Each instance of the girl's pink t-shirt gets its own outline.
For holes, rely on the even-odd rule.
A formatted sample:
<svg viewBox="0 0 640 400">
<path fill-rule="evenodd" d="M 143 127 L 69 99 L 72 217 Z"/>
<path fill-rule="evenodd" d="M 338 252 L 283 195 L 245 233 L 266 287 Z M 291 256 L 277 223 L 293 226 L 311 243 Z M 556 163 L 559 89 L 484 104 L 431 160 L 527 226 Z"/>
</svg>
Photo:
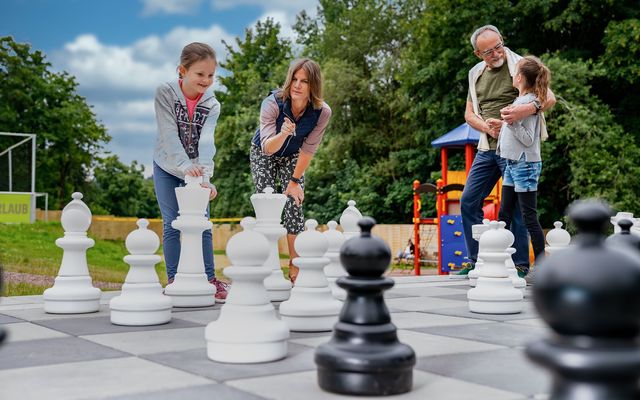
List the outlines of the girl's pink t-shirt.
<svg viewBox="0 0 640 400">
<path fill-rule="evenodd" d="M 194 111 L 198 102 L 202 97 L 202 93 L 198 95 L 195 99 L 191 99 L 187 97 L 183 90 L 183 94 L 184 96 L 186 101 L 189 119 L 192 120 Z M 182 90 L 182 80 L 180 80 L 180 86 Z"/>
</svg>

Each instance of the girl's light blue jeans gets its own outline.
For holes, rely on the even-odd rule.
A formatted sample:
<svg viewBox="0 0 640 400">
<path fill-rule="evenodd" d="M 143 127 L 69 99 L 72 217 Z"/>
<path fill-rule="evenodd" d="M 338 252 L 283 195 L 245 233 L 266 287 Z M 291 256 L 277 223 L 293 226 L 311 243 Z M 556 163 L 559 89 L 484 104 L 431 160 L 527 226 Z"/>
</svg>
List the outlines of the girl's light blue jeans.
<svg viewBox="0 0 640 400">
<path fill-rule="evenodd" d="M 180 231 L 175 229 L 171 226 L 171 222 L 177 218 L 179 209 L 175 192 L 175 188 L 186 185 L 183 180 L 168 173 L 162 169 L 154 162 L 153 165 L 153 177 L 155 192 L 162 216 L 163 224 L 163 250 L 168 279 L 172 280 L 176 274 L 178 265 L 181 247 L 180 238 Z M 212 238 L 212 231 L 209 229 L 203 232 L 202 239 L 203 255 L 205 270 L 209 282 L 215 277 Z M 209 218 L 209 207 L 207 207 L 206 213 L 206 217 Z"/>
</svg>

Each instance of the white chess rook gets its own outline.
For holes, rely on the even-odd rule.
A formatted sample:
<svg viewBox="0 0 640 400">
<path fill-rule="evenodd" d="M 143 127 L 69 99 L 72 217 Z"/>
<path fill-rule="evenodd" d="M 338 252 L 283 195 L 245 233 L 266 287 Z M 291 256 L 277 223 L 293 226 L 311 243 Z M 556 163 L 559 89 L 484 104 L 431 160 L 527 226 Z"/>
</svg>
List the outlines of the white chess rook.
<svg viewBox="0 0 640 400">
<path fill-rule="evenodd" d="M 287 233 L 286 229 L 281 225 L 281 216 L 288 197 L 282 194 L 274 193 L 273 187 L 266 187 L 262 193 L 253 194 L 250 198 L 256 214 L 256 225 L 254 230 L 264 235 L 269 242 L 270 250 L 269 256 L 263 266 L 272 272 L 265 279 L 264 284 L 268 292 L 271 301 L 283 301 L 289 298 L 292 286 L 290 281 L 284 278 L 280 263 L 278 245 L 278 239 Z"/>
<path fill-rule="evenodd" d="M 56 240 L 56 245 L 63 249 L 63 256 L 59 272 L 52 287 L 44 291 L 44 311 L 48 313 L 69 314 L 97 312 L 100 306 L 101 291 L 93 286 L 87 263 L 86 250 L 94 245 L 94 240 L 87 237 L 87 231 L 91 223 L 92 215 L 86 204 L 81 200 L 83 195 L 76 191 L 72 196 L 73 200 L 63 208 L 61 219 L 62 226 L 65 232 L 63 237 Z"/>
<path fill-rule="evenodd" d="M 509 239 L 504 233 L 499 231 L 500 224 L 496 221 L 491 221 L 489 230 L 482 234 L 480 241 L 480 247 L 484 250 L 478 255 L 484 262 L 476 287 L 469 290 L 467 295 L 470 312 L 489 314 L 511 314 L 521 312 L 523 307 L 523 294 L 521 290 L 514 288 L 512 280 L 509 276 L 505 261 L 510 254 L 507 250 L 509 243 Z"/>
<path fill-rule="evenodd" d="M 337 286 L 336 281 L 339 278 L 348 274 L 342 265 L 340 259 L 340 248 L 345 240 L 343 233 L 337 230 L 337 221 L 328 221 L 328 230 L 324 231 L 323 234 L 328 242 L 328 248 L 325 257 L 329 259 L 330 263 L 324 267 L 324 272 L 330 286 L 332 294 L 336 299 L 344 301 L 347 295 L 345 290 Z"/>
<path fill-rule="evenodd" d="M 209 199 L 210 189 L 199 186 L 202 181 L 202 177 L 185 176 L 186 186 L 175 188 L 179 209 L 179 216 L 172 223 L 172 227 L 181 231 L 181 247 L 177 272 L 173 282 L 165 287 L 165 294 L 171 297 L 174 307 L 197 307 L 210 306 L 215 304 L 214 296 L 216 292 L 215 286 L 209 283 L 204 267 L 202 240 L 202 234 L 204 230 L 211 229 L 212 224 L 205 216 Z"/>
<path fill-rule="evenodd" d="M 154 266 L 161 261 L 161 256 L 154 254 L 159 248 L 160 241 L 154 231 L 147 229 L 149 222 L 145 219 L 139 219 L 137 223 L 138 229 L 134 230 L 127 236 L 125 244 L 130 254 L 124 257 L 124 261 L 129 264 L 130 268 L 122 288 L 121 295 L 110 300 L 111 322 L 116 325 L 139 326 L 157 325 L 167 323 L 171 320 L 172 301 L 170 297 L 165 296 Z"/>
<path fill-rule="evenodd" d="M 290 299 L 282 303 L 279 309 L 281 317 L 288 325 L 291 331 L 309 332 L 320 331 L 331 331 L 338 318 L 342 303 L 333 297 L 322 269 L 329 263 L 329 259 L 323 256 L 328 248 L 328 242 L 322 233 L 316 231 L 317 221 L 311 219 L 306 221 L 306 230 L 297 236 L 295 243 L 296 252 L 300 255 L 292 261 L 300 270 L 295 286 L 292 290 Z"/>
<path fill-rule="evenodd" d="M 472 235 L 473 239 L 479 242 L 481 235 L 489 229 L 490 220 L 485 218 L 482 222 L 482 224 L 478 224 L 472 225 Z M 473 270 L 469 271 L 468 275 L 469 281 L 471 287 L 475 287 L 477 283 L 477 278 L 479 277 L 483 262 L 479 257 L 476 261 L 475 266 Z M 478 254 L 482 251 L 479 243 Z"/>
<path fill-rule="evenodd" d="M 289 336 L 289 330 L 285 322 L 278 319 L 275 309 L 270 300 L 263 282 L 272 270 L 262 267 L 270 252 L 270 244 L 264 236 L 254 231 L 255 219 L 247 216 L 241 222 L 244 231 L 233 236 L 227 244 L 226 253 L 233 264 L 225 269 L 225 273 L 233 282 L 226 302 L 222 307 L 219 318 L 207 325 L 205 332 L 208 358 L 215 361 L 230 363 L 250 363 L 267 362 L 285 358 L 287 351 L 287 340 Z"/>
</svg>

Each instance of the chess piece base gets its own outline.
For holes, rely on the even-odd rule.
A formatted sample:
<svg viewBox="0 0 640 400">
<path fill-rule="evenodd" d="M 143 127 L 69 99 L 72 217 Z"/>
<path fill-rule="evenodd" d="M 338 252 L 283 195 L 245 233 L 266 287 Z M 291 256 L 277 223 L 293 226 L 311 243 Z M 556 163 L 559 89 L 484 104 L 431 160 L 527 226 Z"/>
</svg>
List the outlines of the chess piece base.
<svg viewBox="0 0 640 400">
<path fill-rule="evenodd" d="M 273 271 L 269 276 L 265 278 L 264 283 L 266 289 L 269 297 L 270 301 L 275 302 L 285 301 L 289 299 L 292 287 L 291 282 L 285 279 L 281 270 Z"/>
<path fill-rule="evenodd" d="M 164 294 L 171 297 L 173 307 L 203 307 L 215 305 L 215 297 L 216 287 L 208 282 L 206 274 L 183 274 L 178 272 L 175 277 L 174 282 L 165 287 Z"/>
<path fill-rule="evenodd" d="M 523 295 L 522 290 L 514 288 L 511 278 L 491 278 L 479 277 L 476 287 L 469 290 L 467 294 L 469 309 L 471 312 L 487 314 L 514 314 L 522 312 L 523 306 Z"/>
<path fill-rule="evenodd" d="M 208 358 L 214 361 L 228 363 L 235 363 L 240 364 L 269 362 L 279 360 L 285 358 L 287 354 L 287 340 L 263 343 L 237 343 L 207 342 L 207 354 Z"/>
<path fill-rule="evenodd" d="M 55 279 L 54 286 L 44 291 L 43 297 L 44 303 L 44 310 L 46 313 L 61 314 L 71 314 L 90 313 L 99 311 L 100 306 L 101 290 L 92 286 L 92 282 L 91 277 L 87 276 L 81 277 L 68 277 L 60 276 Z"/>
<path fill-rule="evenodd" d="M 343 371 L 330 371 L 322 368 L 318 368 L 318 382 L 320 387 L 324 390 L 330 392 L 348 395 L 375 396 L 385 396 L 406 393 L 412 389 L 413 381 L 412 368 L 400 371 L 386 371 L 379 373 L 363 373 Z"/>
<path fill-rule="evenodd" d="M 111 313 L 111 323 L 116 325 L 131 326 L 144 326 L 161 325 L 170 322 L 171 318 L 171 308 L 163 310 L 145 311 L 140 311 L 118 310 L 112 308 Z"/>
</svg>

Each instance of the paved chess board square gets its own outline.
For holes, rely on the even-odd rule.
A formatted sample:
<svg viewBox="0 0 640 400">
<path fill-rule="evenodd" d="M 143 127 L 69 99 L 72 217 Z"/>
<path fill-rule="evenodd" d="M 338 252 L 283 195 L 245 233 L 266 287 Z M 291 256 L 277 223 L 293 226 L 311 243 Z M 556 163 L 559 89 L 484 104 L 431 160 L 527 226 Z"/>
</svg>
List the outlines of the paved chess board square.
<svg viewBox="0 0 640 400">
<path fill-rule="evenodd" d="M 9 339 L 0 348 L 0 399 L 43 400 L 107 399 L 112 400 L 171 400 L 228 399 L 235 400 L 364 399 L 325 392 L 318 387 L 314 360 L 315 348 L 331 339 L 331 332 L 290 333 L 287 358 L 274 362 L 251 364 L 229 364 L 214 362 L 206 358 L 205 325 L 219 317 L 221 306 L 174 309 L 171 322 L 163 325 L 140 327 L 117 326 L 110 323 L 108 303 L 119 292 L 110 292 L 103 295 L 100 312 L 75 315 L 44 314 L 41 296 L 0 298 L 0 325 L 9 333 Z M 468 281 L 436 277 L 421 277 L 417 279 L 399 279 L 385 297 L 400 340 L 413 348 L 417 356 L 413 390 L 393 399 L 466 400 L 517 400 L 546 398 L 550 385 L 550 375 L 533 364 L 524 356 L 523 348 L 526 344 L 549 336 L 549 330 L 539 318 L 529 296 L 525 297 L 523 313 L 510 315 L 488 315 L 469 312 L 466 300 Z"/>
</svg>

